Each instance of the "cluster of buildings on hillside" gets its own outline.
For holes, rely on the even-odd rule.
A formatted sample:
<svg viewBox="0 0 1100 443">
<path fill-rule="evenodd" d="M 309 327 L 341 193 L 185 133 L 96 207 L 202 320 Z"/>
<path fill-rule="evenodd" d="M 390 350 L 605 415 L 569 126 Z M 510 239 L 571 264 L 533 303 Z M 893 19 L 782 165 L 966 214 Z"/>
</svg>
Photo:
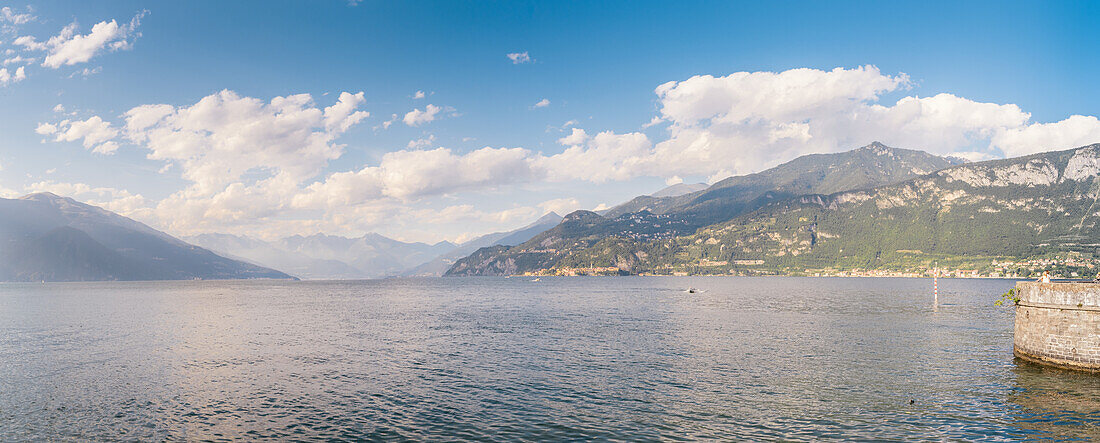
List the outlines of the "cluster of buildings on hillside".
<svg viewBox="0 0 1100 443">
<path fill-rule="evenodd" d="M 688 222 L 682 219 L 674 218 L 669 214 L 649 214 L 631 213 L 623 216 L 617 221 L 628 224 L 618 235 L 635 240 L 661 240 L 670 239 L 687 232 Z"/>
</svg>

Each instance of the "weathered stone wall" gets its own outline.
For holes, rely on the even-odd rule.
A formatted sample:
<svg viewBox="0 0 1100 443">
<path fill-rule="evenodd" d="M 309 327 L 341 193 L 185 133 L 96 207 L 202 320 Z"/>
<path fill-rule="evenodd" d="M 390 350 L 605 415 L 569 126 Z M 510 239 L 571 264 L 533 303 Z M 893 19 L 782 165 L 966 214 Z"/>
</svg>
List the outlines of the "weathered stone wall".
<svg viewBox="0 0 1100 443">
<path fill-rule="evenodd" d="M 1079 370 L 1100 371 L 1100 284 L 1090 283 L 1057 283 L 1017 282 L 1020 299 L 1016 311 L 1014 338 L 1014 353 L 1019 357 L 1039 363 Z"/>
</svg>

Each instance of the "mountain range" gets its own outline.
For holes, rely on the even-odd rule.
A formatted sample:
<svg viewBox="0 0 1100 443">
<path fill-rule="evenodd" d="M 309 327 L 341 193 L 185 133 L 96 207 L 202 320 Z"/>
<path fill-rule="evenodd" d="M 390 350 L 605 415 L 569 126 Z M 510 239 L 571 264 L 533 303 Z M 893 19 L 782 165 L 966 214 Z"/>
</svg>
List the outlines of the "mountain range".
<svg viewBox="0 0 1100 443">
<path fill-rule="evenodd" d="M 670 273 L 740 274 L 749 273 L 798 273 L 816 270 L 859 269 L 913 270 L 930 268 L 940 261 L 987 267 L 997 262 L 1065 254 L 1091 258 L 1100 244 L 1100 179 L 1100 144 L 1003 160 L 961 164 L 953 160 L 874 144 L 846 153 L 817 156 L 811 164 L 824 165 L 812 174 L 780 174 L 792 164 L 806 164 L 806 156 L 756 175 L 726 179 L 701 192 L 670 199 L 637 199 L 601 216 L 584 210 L 568 215 L 561 225 L 513 248 L 485 248 L 456 263 L 448 275 L 493 275 L 529 272 L 569 273 L 573 272 Z M 639 236 L 638 225 L 664 215 L 667 236 Z M 734 196 L 722 190 L 733 187 L 756 192 Z M 709 223 L 696 229 L 667 229 L 668 223 L 688 226 Z M 725 220 L 713 222 L 721 217 L 712 208 L 725 208 Z"/>
<path fill-rule="evenodd" d="M 457 245 L 449 242 L 432 244 L 403 242 L 372 233 L 356 238 L 319 234 L 307 236 L 296 235 L 273 241 L 266 241 L 250 237 L 226 234 L 205 234 L 184 238 L 188 241 L 226 256 L 279 269 L 302 279 L 354 279 L 396 276 L 441 276 L 455 261 L 484 246 L 520 244 L 559 223 L 562 217 L 551 212 L 530 225 L 511 231 L 487 234 Z"/>
<path fill-rule="evenodd" d="M 677 195 L 661 196 L 657 194 L 642 196 L 598 214 L 587 211 L 579 211 L 569 215 L 562 224 L 512 248 L 497 247 L 477 251 L 465 260 L 458 261 L 446 275 L 500 275 L 539 271 L 558 267 L 563 259 L 572 263 L 570 258 L 604 240 L 611 238 L 641 243 L 667 240 L 691 234 L 706 226 L 722 222 L 756 210 L 774 202 L 808 194 L 832 193 L 845 190 L 871 188 L 919 176 L 957 164 L 960 160 L 936 156 L 922 151 L 892 148 L 875 143 L 843 153 L 806 155 L 758 173 L 724 179 L 704 189 Z"/>
<path fill-rule="evenodd" d="M 680 183 L 600 212 L 579 210 L 562 217 L 551 212 L 530 225 L 511 231 L 487 234 L 463 243 L 408 243 L 373 234 L 352 238 L 321 234 L 292 236 L 272 241 L 227 234 L 203 234 L 181 240 L 120 215 L 55 194 L 39 193 L 16 199 L 0 199 L 0 281 L 66 281 L 273 278 L 348 279 L 399 276 L 550 274 L 793 274 L 850 269 L 885 270 L 921 270 L 940 262 L 978 268 L 1068 254 L 1092 261 L 1100 245 L 1100 144 L 1016 158 L 973 163 L 913 150 L 891 148 L 876 142 L 847 152 L 804 156 L 758 173 L 728 178 L 710 185 Z"/>
</svg>

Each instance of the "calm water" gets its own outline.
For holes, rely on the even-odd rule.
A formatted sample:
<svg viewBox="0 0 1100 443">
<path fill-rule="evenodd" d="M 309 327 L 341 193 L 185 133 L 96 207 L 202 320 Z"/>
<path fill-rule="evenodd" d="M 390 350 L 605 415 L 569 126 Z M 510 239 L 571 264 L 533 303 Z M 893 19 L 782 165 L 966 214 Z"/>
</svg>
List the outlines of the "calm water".
<svg viewBox="0 0 1100 443">
<path fill-rule="evenodd" d="M 931 308 L 931 281 L 915 279 L 691 278 L 628 277 L 553 279 L 429 279 L 352 282 L 211 282 L 0 285 L 0 440 L 241 439 L 430 439 L 536 440 L 582 438 L 634 440 L 673 439 L 959 439 L 1100 439 L 1100 377 L 1046 369 L 1012 361 L 1012 310 L 991 305 L 1012 281 L 942 280 L 939 310 Z M 685 293 L 689 285 L 706 292 Z"/>
</svg>

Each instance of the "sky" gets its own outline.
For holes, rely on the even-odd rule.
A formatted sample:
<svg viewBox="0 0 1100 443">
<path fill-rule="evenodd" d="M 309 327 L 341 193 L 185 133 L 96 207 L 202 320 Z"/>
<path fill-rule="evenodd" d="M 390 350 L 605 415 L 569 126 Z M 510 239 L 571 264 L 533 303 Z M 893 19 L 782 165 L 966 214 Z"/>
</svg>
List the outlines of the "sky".
<svg viewBox="0 0 1100 443">
<path fill-rule="evenodd" d="M 62 2 L 0 2 L 0 197 L 47 191 L 90 202 L 179 236 L 216 232 L 270 239 L 297 234 L 361 235 L 370 231 L 406 241 L 459 241 L 528 224 L 545 213 L 608 207 L 679 182 L 713 182 L 732 175 L 753 173 L 806 154 L 847 151 L 873 142 L 980 161 L 1100 143 L 1099 39 L 1093 24 L 1100 16 L 1097 2 L 512 2 L 316 1 Z"/>
</svg>

